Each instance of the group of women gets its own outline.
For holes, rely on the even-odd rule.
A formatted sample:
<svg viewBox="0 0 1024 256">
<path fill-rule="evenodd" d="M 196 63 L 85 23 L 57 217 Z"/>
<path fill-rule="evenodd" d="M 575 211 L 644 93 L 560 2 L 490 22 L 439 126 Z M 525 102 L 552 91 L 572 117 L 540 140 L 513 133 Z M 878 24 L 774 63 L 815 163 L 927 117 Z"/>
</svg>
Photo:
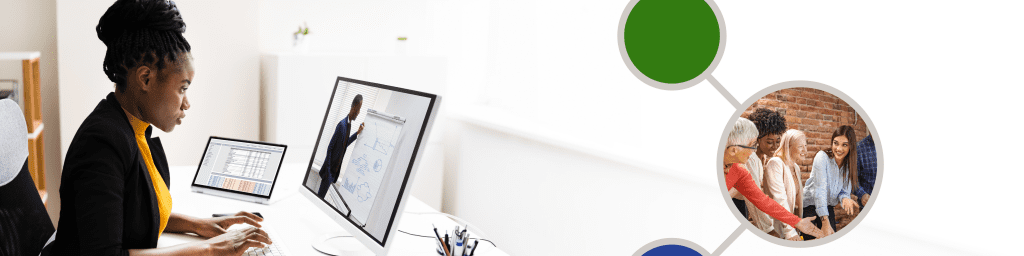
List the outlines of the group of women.
<svg viewBox="0 0 1024 256">
<path fill-rule="evenodd" d="M 803 131 L 787 128 L 785 120 L 778 112 L 763 108 L 757 108 L 746 118 L 740 118 L 730 133 L 724 159 L 725 172 L 728 188 L 739 211 L 759 229 L 774 236 L 795 241 L 814 239 L 830 235 L 836 231 L 835 210 L 837 206 L 850 215 L 859 205 L 850 196 L 858 184 L 856 160 L 856 137 L 854 129 L 847 125 L 840 126 L 831 134 L 830 147 L 814 154 L 810 177 L 805 181 L 801 179 L 800 162 L 804 162 L 807 155 L 807 136 Z M 798 226 L 808 219 L 814 228 Z M 804 216 L 805 220 L 800 220 L 795 216 Z"/>
</svg>

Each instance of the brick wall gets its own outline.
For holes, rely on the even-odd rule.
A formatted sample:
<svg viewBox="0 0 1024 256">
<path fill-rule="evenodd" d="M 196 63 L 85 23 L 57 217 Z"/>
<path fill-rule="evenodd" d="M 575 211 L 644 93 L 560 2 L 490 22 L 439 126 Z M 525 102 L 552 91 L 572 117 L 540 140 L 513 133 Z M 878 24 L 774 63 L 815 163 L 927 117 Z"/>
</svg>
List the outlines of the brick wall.
<svg viewBox="0 0 1024 256">
<path fill-rule="evenodd" d="M 852 107 L 844 101 L 834 95 L 817 89 L 807 88 L 791 88 L 773 92 L 758 100 L 751 106 L 747 108 L 741 116 L 745 118 L 757 108 L 766 108 L 780 112 L 785 117 L 788 129 L 797 129 L 802 131 L 807 135 L 808 153 L 803 161 L 798 161 L 802 171 L 803 179 L 808 179 L 810 172 L 810 166 L 817 151 L 825 150 L 831 147 L 831 135 L 840 125 L 850 125 L 854 127 L 857 137 L 854 144 L 868 135 L 866 125 Z"/>
<path fill-rule="evenodd" d="M 810 88 L 791 88 L 773 92 L 758 100 L 751 106 L 747 108 L 741 116 L 747 118 L 756 108 L 766 108 L 780 112 L 785 117 L 788 129 L 797 129 L 802 131 L 807 135 L 808 153 L 803 160 L 797 161 L 801 168 L 801 174 L 804 181 L 809 177 L 814 155 L 819 151 L 831 148 L 831 135 L 840 125 L 850 125 L 854 127 L 857 139 L 852 142 L 856 143 L 867 136 L 867 128 L 865 123 L 851 106 L 841 99 L 827 92 Z M 851 215 L 840 213 L 842 211 L 837 205 L 837 228 L 841 229 L 860 213 L 858 209 Z"/>
</svg>

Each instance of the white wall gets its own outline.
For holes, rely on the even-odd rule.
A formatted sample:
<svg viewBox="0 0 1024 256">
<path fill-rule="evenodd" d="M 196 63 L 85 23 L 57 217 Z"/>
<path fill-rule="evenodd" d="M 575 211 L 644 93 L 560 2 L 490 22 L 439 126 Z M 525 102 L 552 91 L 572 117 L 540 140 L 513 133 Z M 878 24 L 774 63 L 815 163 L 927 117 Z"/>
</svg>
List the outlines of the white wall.
<svg viewBox="0 0 1024 256">
<path fill-rule="evenodd" d="M 308 51 L 315 53 L 319 52 L 373 54 L 396 54 L 399 44 L 403 44 L 407 54 L 420 55 L 432 52 L 437 42 L 433 26 L 436 22 L 434 9 L 440 1 L 435 0 L 419 1 L 408 0 L 370 1 L 343 0 L 337 1 L 309 0 L 288 1 L 279 0 L 258 0 L 259 11 L 260 51 L 265 52 L 292 51 L 292 33 L 298 30 L 299 25 L 307 24 L 312 40 Z M 404 36 L 409 39 L 403 43 L 397 40 L 397 36 Z"/>
<path fill-rule="evenodd" d="M 0 17 L 0 52 L 15 51 L 40 51 L 40 77 L 42 112 L 44 125 L 44 155 L 46 170 L 46 185 L 49 198 L 46 203 L 51 219 L 55 224 L 59 211 L 59 198 L 58 193 L 60 173 L 62 165 L 61 137 L 58 84 L 58 62 L 56 32 L 56 18 L 55 1 L 25 0 L 4 0 L 2 6 L 5 11 Z M 23 80 L 20 61 L 3 61 L 0 65 L 0 79 L 16 79 L 23 86 Z"/>
<path fill-rule="evenodd" d="M 154 136 L 161 136 L 170 165 L 193 165 L 198 163 L 203 147 L 210 135 L 251 140 L 259 139 L 259 62 L 257 5 L 250 1 L 206 1 L 178 0 L 177 4 L 187 25 L 184 35 L 191 45 L 196 74 L 188 95 L 191 105 L 182 124 L 169 134 L 154 131 Z M 95 27 L 100 17 L 113 1 L 57 1 L 58 49 L 60 53 L 61 86 L 61 125 L 68 128 L 62 130 L 62 153 L 66 151 L 78 126 L 104 96 L 113 90 L 113 85 L 102 72 L 102 62 L 106 48 L 96 36 Z"/>
</svg>

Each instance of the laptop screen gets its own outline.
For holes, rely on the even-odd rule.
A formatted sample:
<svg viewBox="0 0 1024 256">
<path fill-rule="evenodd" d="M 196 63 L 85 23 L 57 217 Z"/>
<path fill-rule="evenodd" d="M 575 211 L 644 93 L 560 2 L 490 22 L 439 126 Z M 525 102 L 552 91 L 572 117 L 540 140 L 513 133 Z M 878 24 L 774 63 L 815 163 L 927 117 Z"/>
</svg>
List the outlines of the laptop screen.
<svg viewBox="0 0 1024 256">
<path fill-rule="evenodd" d="M 287 146 L 274 144 L 231 139 L 215 137 L 210 137 L 192 185 L 203 187 L 269 198 Z"/>
</svg>

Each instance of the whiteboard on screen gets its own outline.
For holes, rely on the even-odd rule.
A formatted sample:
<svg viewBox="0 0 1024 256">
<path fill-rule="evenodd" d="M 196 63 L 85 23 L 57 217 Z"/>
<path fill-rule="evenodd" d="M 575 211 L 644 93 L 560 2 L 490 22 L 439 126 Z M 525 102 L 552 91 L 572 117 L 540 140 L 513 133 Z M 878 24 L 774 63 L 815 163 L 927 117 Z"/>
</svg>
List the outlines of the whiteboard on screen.
<svg viewBox="0 0 1024 256">
<path fill-rule="evenodd" d="M 378 196 L 382 182 L 392 168 L 390 164 L 395 158 L 394 154 L 399 146 L 405 119 L 369 109 L 363 124 L 365 125 L 362 132 L 354 143 L 353 151 L 347 160 L 349 164 L 338 183 L 335 183 L 337 190 L 351 210 L 350 216 L 360 224 L 365 225 L 373 205 Z"/>
</svg>

